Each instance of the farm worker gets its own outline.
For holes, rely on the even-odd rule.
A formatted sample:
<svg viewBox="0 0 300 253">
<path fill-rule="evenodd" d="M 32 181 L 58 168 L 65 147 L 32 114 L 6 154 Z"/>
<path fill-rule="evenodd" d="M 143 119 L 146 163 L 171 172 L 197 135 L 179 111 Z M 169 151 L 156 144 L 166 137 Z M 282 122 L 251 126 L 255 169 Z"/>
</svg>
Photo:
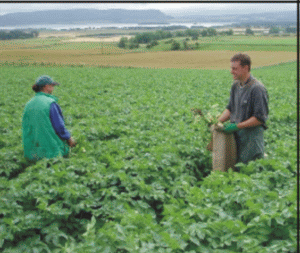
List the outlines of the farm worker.
<svg viewBox="0 0 300 253">
<path fill-rule="evenodd" d="M 235 55 L 231 59 L 231 73 L 233 76 L 234 81 L 231 89 L 229 102 L 225 110 L 219 118 L 220 122 L 226 122 L 223 128 L 222 131 L 226 133 L 234 133 L 237 145 L 237 162 L 247 163 L 252 160 L 263 158 L 264 154 L 264 145 L 263 132 L 267 129 L 266 122 L 268 118 L 269 109 L 268 108 L 268 96 L 267 91 L 262 83 L 260 82 L 250 74 L 251 66 L 251 60 L 249 56 L 245 54 L 240 53 Z"/>
<path fill-rule="evenodd" d="M 71 136 L 65 127 L 62 112 L 58 104 L 56 102 L 59 100 L 51 94 L 58 83 L 54 81 L 51 77 L 44 75 L 38 78 L 32 88 L 36 93 L 34 97 L 26 104 L 23 114 L 22 123 L 22 135 L 24 150 L 24 156 L 31 160 L 38 160 L 44 158 L 51 158 L 68 155 L 69 147 L 75 147 L 76 143 Z"/>
</svg>

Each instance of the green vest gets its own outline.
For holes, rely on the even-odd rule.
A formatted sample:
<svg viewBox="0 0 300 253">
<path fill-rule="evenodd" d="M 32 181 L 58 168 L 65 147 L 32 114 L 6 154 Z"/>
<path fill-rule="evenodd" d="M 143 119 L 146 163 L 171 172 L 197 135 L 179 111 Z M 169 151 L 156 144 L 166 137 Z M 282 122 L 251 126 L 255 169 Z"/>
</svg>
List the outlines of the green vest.
<svg viewBox="0 0 300 253">
<path fill-rule="evenodd" d="M 60 156 L 64 156 L 68 154 L 69 148 L 66 143 L 66 141 L 61 140 L 55 132 L 50 119 L 50 107 L 52 103 L 57 101 L 56 97 L 52 95 L 41 92 L 38 92 L 26 105 L 23 113 L 22 124 L 22 135 L 24 150 L 24 156 L 31 160 L 38 160 L 44 158 L 52 158 Z"/>
</svg>

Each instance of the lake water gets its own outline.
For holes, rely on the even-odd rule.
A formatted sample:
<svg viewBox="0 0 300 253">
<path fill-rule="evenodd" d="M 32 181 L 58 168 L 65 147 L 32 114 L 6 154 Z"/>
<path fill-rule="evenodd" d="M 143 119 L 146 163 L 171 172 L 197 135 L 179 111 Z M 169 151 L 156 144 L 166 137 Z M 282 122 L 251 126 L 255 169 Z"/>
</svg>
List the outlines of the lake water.
<svg viewBox="0 0 300 253">
<path fill-rule="evenodd" d="M 111 23 L 107 24 L 99 23 L 88 23 L 86 24 L 49 24 L 37 25 L 11 26 L 1 27 L 0 25 L 0 30 L 26 29 L 30 28 L 35 29 L 42 29 L 42 28 L 58 30 L 67 29 L 67 30 L 72 29 L 78 29 L 76 28 L 83 29 L 88 28 L 95 29 L 108 28 L 112 27 L 121 28 L 128 28 L 143 27 L 148 28 L 157 27 L 178 26 L 187 26 L 185 27 L 190 28 L 193 26 L 202 26 L 206 27 L 221 26 L 230 25 L 234 23 L 179 23 L 157 24 L 123 24 L 125 23 L 119 24 L 115 24 Z"/>
</svg>

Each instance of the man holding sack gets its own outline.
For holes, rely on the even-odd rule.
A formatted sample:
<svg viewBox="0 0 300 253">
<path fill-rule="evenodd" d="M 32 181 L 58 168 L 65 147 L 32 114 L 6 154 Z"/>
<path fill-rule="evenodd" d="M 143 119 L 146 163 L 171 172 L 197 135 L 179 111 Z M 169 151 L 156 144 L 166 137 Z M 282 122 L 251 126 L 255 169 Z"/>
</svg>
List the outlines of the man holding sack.
<svg viewBox="0 0 300 253">
<path fill-rule="evenodd" d="M 268 94 L 263 84 L 256 79 L 250 74 L 251 66 L 251 59 L 247 54 L 235 54 L 231 59 L 231 73 L 233 76 L 234 81 L 231 89 L 229 102 L 225 110 L 219 118 L 220 123 L 226 122 L 221 130 L 225 133 L 234 133 L 237 146 L 237 162 L 247 163 L 252 160 L 263 158 L 264 154 L 264 145 L 263 132 L 267 129 L 266 122 L 268 118 Z"/>
</svg>

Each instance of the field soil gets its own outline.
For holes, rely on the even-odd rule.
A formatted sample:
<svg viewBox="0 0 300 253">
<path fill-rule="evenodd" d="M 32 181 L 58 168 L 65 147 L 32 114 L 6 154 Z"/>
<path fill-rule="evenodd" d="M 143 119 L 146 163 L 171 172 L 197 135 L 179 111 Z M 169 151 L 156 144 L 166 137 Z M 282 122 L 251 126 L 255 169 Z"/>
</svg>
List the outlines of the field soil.
<svg viewBox="0 0 300 253">
<path fill-rule="evenodd" d="M 46 39 L 44 38 L 55 37 L 65 37 L 74 38 L 79 35 L 81 34 L 74 32 L 62 32 L 56 31 L 58 32 L 40 32 L 38 37 L 41 38 Z"/>
<path fill-rule="evenodd" d="M 179 51 L 175 52 L 156 52 L 139 54 L 135 53 L 118 55 L 119 56 L 107 56 L 97 59 L 100 65 L 119 66 L 141 67 L 154 68 L 164 68 L 197 69 L 228 69 L 230 64 L 229 63 L 230 58 L 237 52 L 231 51 Z M 292 52 L 258 52 L 252 51 L 250 52 L 244 52 L 249 54 L 252 60 L 254 68 L 257 67 L 272 65 L 284 62 L 292 61 L 296 60 L 296 53 Z"/>
<path fill-rule="evenodd" d="M 101 49 L 73 50 L 58 50 L 20 49 L 18 50 L 9 50 L 1 52 L 2 57 L 1 61 L 12 62 L 49 63 L 62 64 L 80 64 L 96 66 L 134 67 L 151 68 L 167 68 L 190 69 L 228 69 L 230 65 L 229 60 L 237 51 L 177 51 L 159 52 L 137 53 L 114 53 L 102 54 Z M 252 64 L 253 68 L 277 64 L 296 60 L 297 56 L 296 52 L 283 52 L 261 51 L 249 51 L 248 53 L 252 60 Z"/>
<path fill-rule="evenodd" d="M 73 39 L 63 40 L 63 42 L 119 42 L 122 37 L 127 37 L 129 39 L 133 36 L 109 36 L 111 37 L 101 38 L 94 38 L 84 37 L 78 38 L 78 37 Z"/>
</svg>

